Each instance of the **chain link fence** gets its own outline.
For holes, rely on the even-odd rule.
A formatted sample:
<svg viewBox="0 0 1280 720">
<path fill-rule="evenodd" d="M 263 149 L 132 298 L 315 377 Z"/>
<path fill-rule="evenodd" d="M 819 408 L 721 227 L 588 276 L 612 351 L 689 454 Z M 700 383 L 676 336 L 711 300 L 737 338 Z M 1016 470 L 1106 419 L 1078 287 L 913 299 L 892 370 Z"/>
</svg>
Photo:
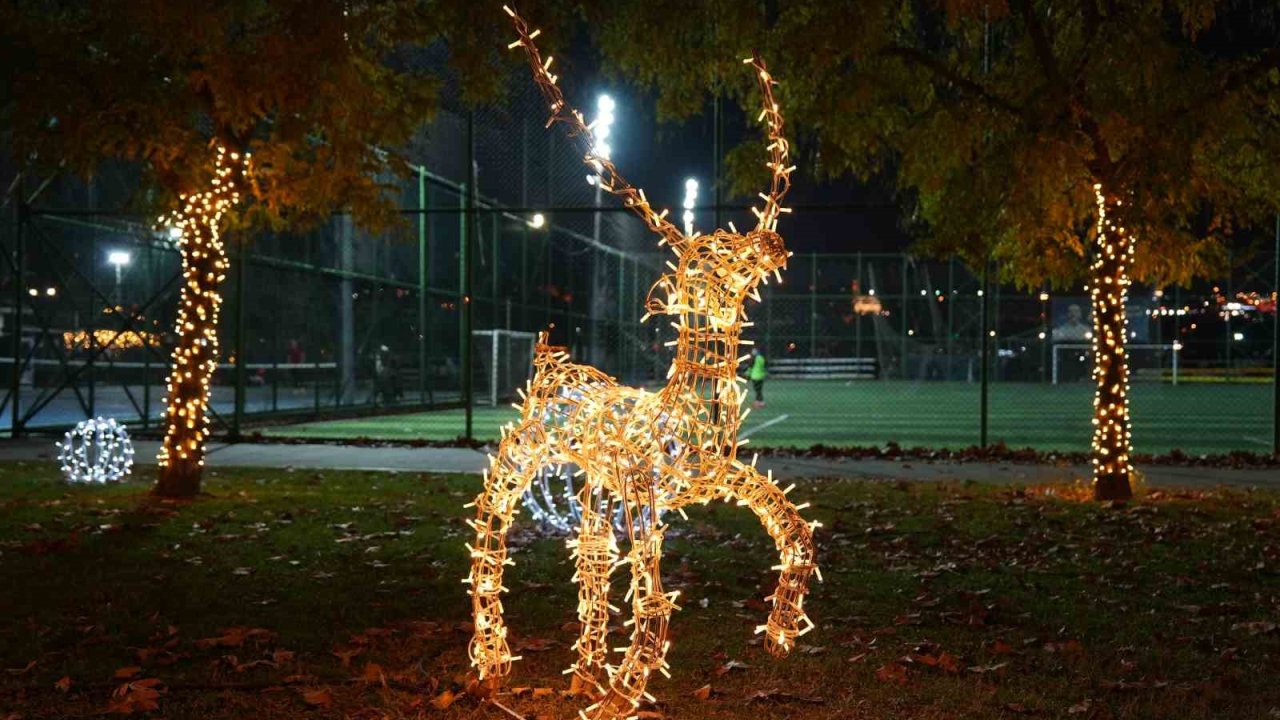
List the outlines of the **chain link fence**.
<svg viewBox="0 0 1280 720">
<path fill-rule="evenodd" d="M 1088 449 L 1092 400 L 1089 300 L 1084 289 L 1027 293 L 986 281 L 958 262 L 920 259 L 909 255 L 845 254 L 796 256 L 790 265 L 785 284 L 767 291 L 755 331 L 773 370 L 765 385 L 766 417 L 777 421 L 753 435 L 753 443 L 797 446 L 900 443 L 905 446 L 956 447 L 995 443 L 1046 450 Z M 1275 441 L 1275 255 L 1268 251 L 1233 260 L 1231 276 L 1182 288 L 1133 287 L 1128 312 L 1135 448 L 1140 452 L 1269 452 Z"/>
<path fill-rule="evenodd" d="M 213 389 L 213 410 L 219 432 L 406 439 L 492 438 L 512 413 L 505 403 L 527 367 L 534 332 L 546 330 L 578 360 L 598 366 L 626 383 L 656 387 L 666 378 L 672 332 L 660 318 L 642 325 L 643 299 L 665 262 L 644 226 L 587 183 L 580 155 L 561 134 L 544 130 L 542 103 L 522 74 L 514 74 L 503 102 L 469 111 L 447 104 L 408 150 L 418 169 L 398 186 L 402 223 L 373 233 L 341 214 L 306 230 L 230 235 L 231 262 L 220 329 L 223 356 Z M 1048 450 L 1085 450 L 1090 436 L 1091 398 L 1088 299 L 1083 289 L 1026 293 L 988 281 L 959 262 L 885 253 L 796 254 L 780 284 L 763 287 L 763 303 L 749 306 L 752 337 L 768 358 L 769 376 L 743 433 L 757 446 L 876 445 L 951 447 L 996 443 Z M 60 432 L 84 417 L 103 414 L 150 431 L 159 419 L 179 283 L 179 259 L 172 240 L 152 219 L 127 212 L 138 186 L 129 167 L 108 167 L 90 182 L 66 177 L 17 181 L 15 168 L 0 167 L 6 195 L 0 233 L 0 360 L 6 381 L 0 401 L 0 431 Z M 1129 311 L 1135 447 L 1140 452 L 1270 451 L 1276 441 L 1276 257 L 1269 240 L 1233 257 L 1229 275 L 1183 288 L 1134 287 Z M 793 247 L 830 245 L 825 223 L 803 222 L 782 230 Z"/>
</svg>

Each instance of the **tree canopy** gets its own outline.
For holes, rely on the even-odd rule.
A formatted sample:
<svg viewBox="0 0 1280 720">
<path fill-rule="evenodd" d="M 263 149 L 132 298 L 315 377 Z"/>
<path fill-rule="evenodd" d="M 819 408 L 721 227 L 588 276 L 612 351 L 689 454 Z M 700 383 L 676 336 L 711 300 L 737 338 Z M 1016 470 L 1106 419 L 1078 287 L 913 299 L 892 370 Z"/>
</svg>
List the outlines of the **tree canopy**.
<svg viewBox="0 0 1280 720">
<path fill-rule="evenodd" d="M 592 19 L 604 54 L 618 72 L 658 91 L 660 112 L 677 118 L 703 109 L 712 77 L 721 79 L 717 90 L 752 105 L 749 76 L 733 63 L 758 46 L 781 82 L 780 101 L 805 154 L 798 161 L 824 177 L 848 174 L 891 181 L 926 249 L 960 255 L 975 265 L 993 257 L 1005 278 L 1027 286 L 1071 283 L 1086 272 L 1087 232 L 1095 218 L 1094 182 L 1130 202 L 1124 221 L 1138 242 L 1135 276 L 1156 283 L 1181 282 L 1222 268 L 1224 243 L 1237 228 L 1268 222 L 1280 203 L 1280 47 L 1280 8 L 1244 0 L 1070 0 L 862 0 L 857 3 L 799 0 L 782 4 L 653 0 L 643 3 L 613 4 Z M 758 162 L 730 164 L 754 169 Z"/>
<path fill-rule="evenodd" d="M 201 188 L 211 172 L 212 142 L 254 155 L 254 219 L 277 223 L 318 218 L 342 205 L 374 225 L 389 218 L 394 208 L 385 187 L 389 174 L 408 169 L 399 152 L 435 109 L 442 82 L 439 63 L 426 62 L 424 55 L 440 41 L 447 43 L 451 70 L 470 98 L 484 97 L 496 90 L 493 43 L 505 17 L 499 10 L 468 2 L 255 0 L 203 3 L 144 2 L 68 3 L 38 1 L 0 4 L 0 64 L 8 70 L 0 100 L 0 126 L 11 130 L 13 150 L 27 167 L 66 168 L 87 175 L 108 159 L 137 162 L 160 207 L 176 194 Z"/>
</svg>

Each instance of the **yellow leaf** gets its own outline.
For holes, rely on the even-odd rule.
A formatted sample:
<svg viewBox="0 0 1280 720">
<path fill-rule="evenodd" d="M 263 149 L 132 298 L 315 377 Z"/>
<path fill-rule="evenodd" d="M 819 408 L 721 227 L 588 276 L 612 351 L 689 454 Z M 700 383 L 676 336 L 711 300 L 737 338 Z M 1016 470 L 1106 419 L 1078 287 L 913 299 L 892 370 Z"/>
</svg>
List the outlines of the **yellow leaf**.
<svg viewBox="0 0 1280 720">
<path fill-rule="evenodd" d="M 444 710 L 451 706 L 456 699 L 456 695 L 452 691 L 446 690 L 432 699 L 431 704 L 435 709 Z"/>
</svg>

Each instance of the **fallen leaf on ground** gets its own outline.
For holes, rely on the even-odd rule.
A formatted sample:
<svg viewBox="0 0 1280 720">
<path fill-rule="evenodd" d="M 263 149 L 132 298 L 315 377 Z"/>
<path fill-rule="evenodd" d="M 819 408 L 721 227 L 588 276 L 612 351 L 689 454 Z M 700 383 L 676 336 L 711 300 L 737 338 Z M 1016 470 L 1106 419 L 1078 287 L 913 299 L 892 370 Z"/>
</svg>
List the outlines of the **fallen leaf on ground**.
<svg viewBox="0 0 1280 720">
<path fill-rule="evenodd" d="M 164 690 L 162 681 L 155 678 L 147 678 L 124 684 L 116 688 L 108 705 L 105 712 L 112 714 L 130 715 L 138 712 L 149 712 L 159 709 L 158 701 Z"/>
<path fill-rule="evenodd" d="M 333 655 L 339 658 L 343 667 L 349 667 L 351 659 L 363 653 L 364 647 L 355 647 L 353 648 L 335 648 L 332 652 Z"/>
<path fill-rule="evenodd" d="M 364 666 L 361 679 L 366 682 L 377 682 L 386 687 L 386 679 L 382 667 L 378 664 L 370 662 Z"/>
<path fill-rule="evenodd" d="M 810 704 L 824 704 L 826 701 L 822 698 L 814 696 L 802 696 L 778 690 L 765 690 L 754 693 L 749 699 L 754 702 L 772 702 L 783 703 L 794 702 Z"/>
<path fill-rule="evenodd" d="M 333 700 L 331 691 L 327 688 L 309 691 L 303 693 L 303 699 L 306 704 L 313 707 L 321 707 L 326 708 L 330 706 Z"/>
<path fill-rule="evenodd" d="M 908 680 L 907 670 L 906 667 L 897 663 L 889 663 L 878 668 L 876 672 L 876 676 L 880 681 L 890 683 L 901 685 L 906 685 Z"/>
<path fill-rule="evenodd" d="M 450 707 L 456 699 L 457 696 L 451 690 L 446 690 L 433 698 L 430 705 L 439 710 L 444 710 Z"/>
</svg>

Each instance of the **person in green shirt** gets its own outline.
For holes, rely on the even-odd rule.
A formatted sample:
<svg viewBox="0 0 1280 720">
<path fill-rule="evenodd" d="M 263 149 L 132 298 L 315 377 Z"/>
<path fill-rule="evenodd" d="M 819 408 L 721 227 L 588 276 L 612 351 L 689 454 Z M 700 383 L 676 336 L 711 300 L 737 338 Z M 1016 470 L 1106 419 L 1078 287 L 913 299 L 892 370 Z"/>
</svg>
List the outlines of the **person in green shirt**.
<svg viewBox="0 0 1280 720">
<path fill-rule="evenodd" d="M 752 352 L 752 363 L 748 372 L 748 378 L 751 382 L 754 390 L 755 396 L 753 406 L 757 408 L 764 407 L 765 403 L 763 395 L 763 388 L 764 382 L 767 376 L 766 359 L 759 349 L 753 347 Z"/>
</svg>

